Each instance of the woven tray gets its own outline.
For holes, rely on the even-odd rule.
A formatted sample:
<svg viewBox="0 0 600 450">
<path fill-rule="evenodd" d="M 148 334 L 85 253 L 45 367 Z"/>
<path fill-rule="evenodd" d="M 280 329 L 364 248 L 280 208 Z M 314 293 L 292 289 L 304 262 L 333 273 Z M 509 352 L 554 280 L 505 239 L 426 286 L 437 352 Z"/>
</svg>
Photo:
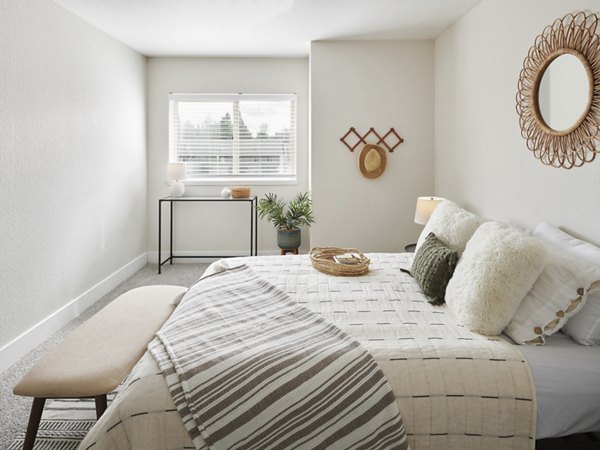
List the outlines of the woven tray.
<svg viewBox="0 0 600 450">
<path fill-rule="evenodd" d="M 316 247 L 311 249 L 309 255 L 314 268 L 324 273 L 336 276 L 359 276 L 366 275 L 369 271 L 370 260 L 362 253 L 358 250 L 353 248 L 322 247 Z M 360 255 L 361 261 L 356 264 L 340 264 L 334 261 L 332 257 L 345 253 L 355 253 Z"/>
</svg>

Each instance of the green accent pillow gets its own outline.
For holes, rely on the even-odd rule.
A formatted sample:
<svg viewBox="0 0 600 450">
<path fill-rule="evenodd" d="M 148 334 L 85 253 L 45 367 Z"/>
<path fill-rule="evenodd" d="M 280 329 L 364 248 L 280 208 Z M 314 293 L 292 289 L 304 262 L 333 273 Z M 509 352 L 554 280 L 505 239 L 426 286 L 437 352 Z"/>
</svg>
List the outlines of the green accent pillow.
<svg viewBox="0 0 600 450">
<path fill-rule="evenodd" d="M 417 251 L 414 258 L 411 270 L 411 274 L 419 285 L 431 304 L 436 305 L 440 305 L 444 303 L 445 292 L 448 283 L 453 274 L 458 261 L 458 253 L 452 250 L 442 241 L 436 237 L 434 233 L 429 233 L 424 242 Z"/>
</svg>

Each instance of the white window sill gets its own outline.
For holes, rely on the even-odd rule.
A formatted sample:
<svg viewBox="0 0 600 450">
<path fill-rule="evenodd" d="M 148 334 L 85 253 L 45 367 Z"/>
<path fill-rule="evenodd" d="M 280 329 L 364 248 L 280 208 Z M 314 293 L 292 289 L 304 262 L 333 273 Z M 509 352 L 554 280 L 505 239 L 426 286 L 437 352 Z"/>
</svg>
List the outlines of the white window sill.
<svg viewBox="0 0 600 450">
<path fill-rule="evenodd" d="M 264 179 L 243 179 L 221 178 L 211 178 L 202 180 L 198 179 L 188 180 L 182 180 L 183 184 L 187 186 L 213 186 L 217 185 L 222 186 L 239 186 L 254 185 L 269 186 L 292 185 L 298 185 L 298 179 L 282 178 Z"/>
</svg>

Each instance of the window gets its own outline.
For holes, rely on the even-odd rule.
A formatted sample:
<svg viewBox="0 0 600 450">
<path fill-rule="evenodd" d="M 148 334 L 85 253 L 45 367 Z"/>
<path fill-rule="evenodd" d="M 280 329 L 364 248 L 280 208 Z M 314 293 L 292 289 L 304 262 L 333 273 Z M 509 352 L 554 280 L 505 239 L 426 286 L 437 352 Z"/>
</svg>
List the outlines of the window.
<svg viewBox="0 0 600 450">
<path fill-rule="evenodd" d="M 170 94 L 170 162 L 185 162 L 188 180 L 204 182 L 217 181 L 259 181 L 288 182 L 296 180 L 296 97 L 293 93 L 288 95 L 220 94 Z"/>
</svg>

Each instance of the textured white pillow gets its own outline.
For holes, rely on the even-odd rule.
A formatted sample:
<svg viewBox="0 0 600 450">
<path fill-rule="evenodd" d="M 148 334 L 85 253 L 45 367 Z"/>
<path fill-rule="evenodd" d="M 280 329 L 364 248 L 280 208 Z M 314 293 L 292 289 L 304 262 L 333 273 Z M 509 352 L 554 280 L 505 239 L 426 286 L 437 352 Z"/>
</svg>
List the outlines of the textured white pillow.
<svg viewBox="0 0 600 450">
<path fill-rule="evenodd" d="M 435 208 L 429 220 L 425 226 L 418 240 L 416 248 L 418 250 L 425 240 L 428 235 L 432 232 L 440 239 L 448 245 L 452 250 L 457 251 L 460 257 L 464 250 L 467 243 L 475 231 L 486 220 L 462 208 L 450 201 L 444 200 Z"/>
<path fill-rule="evenodd" d="M 589 288 L 595 281 L 600 280 L 600 269 L 595 267 L 548 243 L 548 261 L 539 277 L 522 302 L 505 331 L 516 343 L 530 345 L 542 345 L 545 341 L 545 337 L 553 334 L 562 328 L 568 318 L 576 314 L 584 306 Z"/>
<path fill-rule="evenodd" d="M 480 226 L 469 241 L 446 290 L 446 302 L 455 314 L 458 320 L 472 331 L 487 335 L 498 335 L 509 323 L 524 297 L 531 288 L 544 267 L 547 256 L 547 251 L 543 242 L 513 227 L 495 222 L 489 222 Z"/>
<path fill-rule="evenodd" d="M 594 289 L 589 292 L 587 301 L 582 310 L 569 319 L 562 330 L 568 335 L 576 342 L 583 345 L 600 345 L 600 289 Z M 546 223 L 540 223 L 533 234 L 546 241 L 551 243 L 577 257 L 592 264 L 597 267 L 600 267 L 600 248 L 590 243 L 577 239 L 555 227 Z"/>
</svg>

